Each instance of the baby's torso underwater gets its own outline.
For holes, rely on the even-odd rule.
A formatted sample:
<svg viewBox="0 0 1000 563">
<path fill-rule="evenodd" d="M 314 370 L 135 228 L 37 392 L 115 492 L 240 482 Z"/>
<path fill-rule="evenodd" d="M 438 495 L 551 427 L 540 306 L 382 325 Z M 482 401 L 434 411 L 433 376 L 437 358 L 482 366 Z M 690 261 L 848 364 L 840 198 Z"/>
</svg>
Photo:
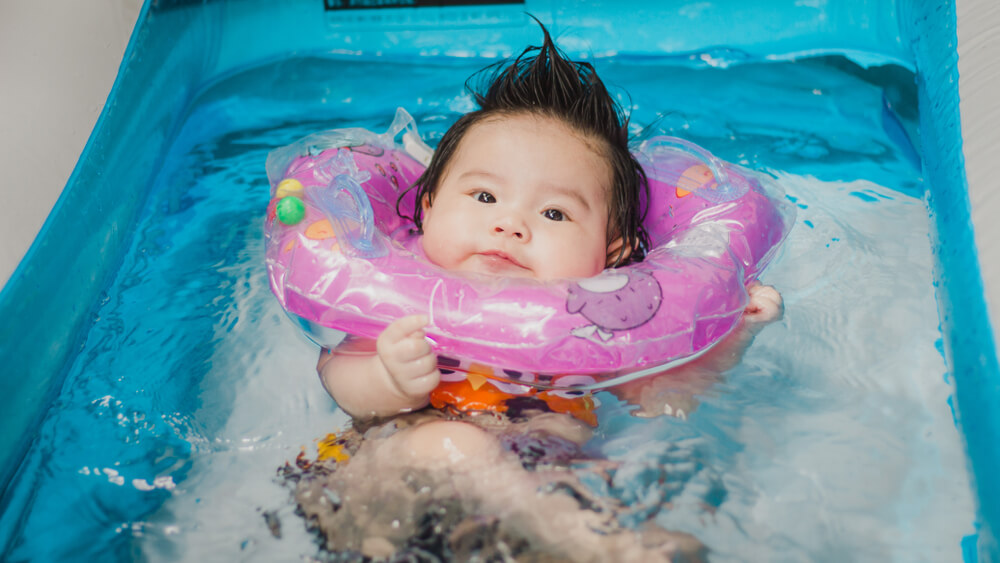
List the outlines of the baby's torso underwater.
<svg viewBox="0 0 1000 563">
<path fill-rule="evenodd" d="M 598 381 L 589 375 L 537 375 L 532 373 L 496 368 L 480 363 L 439 356 L 438 367 L 441 374 L 441 384 L 431 392 L 430 401 L 434 408 L 451 410 L 463 413 L 474 412 L 497 412 L 516 419 L 533 411 L 567 414 L 591 426 L 597 426 L 596 409 L 600 402 L 588 391 L 572 389 L 573 387 L 590 386 Z"/>
</svg>

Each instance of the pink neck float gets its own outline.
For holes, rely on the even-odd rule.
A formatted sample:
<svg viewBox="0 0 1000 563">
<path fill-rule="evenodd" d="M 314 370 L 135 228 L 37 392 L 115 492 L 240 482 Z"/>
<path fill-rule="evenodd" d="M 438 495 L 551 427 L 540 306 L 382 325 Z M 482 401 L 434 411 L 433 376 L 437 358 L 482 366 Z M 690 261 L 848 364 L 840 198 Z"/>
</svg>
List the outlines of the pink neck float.
<svg viewBox="0 0 1000 563">
<path fill-rule="evenodd" d="M 428 314 L 427 333 L 439 355 L 502 368 L 494 370 L 498 377 L 545 387 L 554 375 L 580 375 L 574 386 L 599 388 L 688 361 L 708 349 L 736 326 L 748 301 L 747 288 L 770 261 L 791 226 L 793 210 L 770 185 L 770 178 L 723 162 L 692 143 L 670 137 L 655 137 L 640 144 L 635 152 L 649 176 L 651 193 L 645 226 L 652 242 L 644 262 L 605 271 L 592 278 L 542 282 L 520 279 L 471 277 L 443 270 L 424 259 L 413 224 L 397 215 L 396 200 L 421 174 L 431 151 L 418 139 L 410 116 L 400 109 L 389 131 L 381 136 L 362 129 L 340 129 L 314 134 L 272 152 L 266 161 L 273 194 L 266 221 L 267 259 L 271 288 L 286 311 L 321 346 L 335 346 L 345 333 L 375 339 L 388 324 L 403 315 Z M 403 201 L 399 211 L 412 216 L 413 201 Z M 394 140 L 402 131 L 402 146 Z"/>
</svg>

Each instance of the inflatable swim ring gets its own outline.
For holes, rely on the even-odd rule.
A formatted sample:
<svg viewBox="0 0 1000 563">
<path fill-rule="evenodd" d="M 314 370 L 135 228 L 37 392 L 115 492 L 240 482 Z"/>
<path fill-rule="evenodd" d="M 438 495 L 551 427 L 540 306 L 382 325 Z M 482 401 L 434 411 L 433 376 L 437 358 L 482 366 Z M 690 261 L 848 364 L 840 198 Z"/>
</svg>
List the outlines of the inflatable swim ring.
<svg viewBox="0 0 1000 563">
<path fill-rule="evenodd" d="M 266 167 L 273 192 L 266 219 L 266 258 L 271 288 L 284 309 L 320 346 L 335 346 L 345 332 L 374 339 L 395 318 L 418 313 L 429 315 L 427 334 L 442 358 L 460 358 L 474 366 L 500 366 L 492 374 L 518 384 L 557 387 L 599 388 L 693 359 L 735 328 L 748 301 L 747 287 L 770 261 L 790 228 L 793 209 L 780 197 L 768 195 L 770 178 L 720 161 L 698 146 L 672 137 L 656 137 L 643 142 L 635 152 L 651 180 L 646 227 L 652 243 L 643 262 L 604 271 L 593 278 L 550 281 L 476 277 L 443 270 L 425 259 L 412 223 L 397 215 L 397 196 L 419 177 L 432 152 L 418 137 L 411 117 L 400 108 L 390 129 L 382 136 L 363 129 L 339 129 L 311 135 L 269 154 Z M 403 202 L 399 211 L 412 216 L 414 201 Z"/>
</svg>

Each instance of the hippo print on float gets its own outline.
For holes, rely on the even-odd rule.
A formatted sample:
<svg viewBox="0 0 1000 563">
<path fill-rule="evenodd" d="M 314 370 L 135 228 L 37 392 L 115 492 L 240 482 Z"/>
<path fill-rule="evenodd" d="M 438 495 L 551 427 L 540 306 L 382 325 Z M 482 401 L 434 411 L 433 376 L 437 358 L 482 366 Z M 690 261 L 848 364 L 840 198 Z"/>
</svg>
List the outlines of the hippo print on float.
<svg viewBox="0 0 1000 563">
<path fill-rule="evenodd" d="M 613 337 L 615 331 L 629 330 L 640 326 L 651 320 L 658 310 L 662 301 L 662 291 L 658 281 L 651 274 L 637 270 L 625 272 L 619 271 L 607 272 L 592 278 L 581 280 L 569 287 L 566 303 L 567 312 L 571 314 L 580 314 L 592 324 L 577 328 L 571 331 L 574 336 L 592 339 L 596 336 L 605 342 Z"/>
</svg>

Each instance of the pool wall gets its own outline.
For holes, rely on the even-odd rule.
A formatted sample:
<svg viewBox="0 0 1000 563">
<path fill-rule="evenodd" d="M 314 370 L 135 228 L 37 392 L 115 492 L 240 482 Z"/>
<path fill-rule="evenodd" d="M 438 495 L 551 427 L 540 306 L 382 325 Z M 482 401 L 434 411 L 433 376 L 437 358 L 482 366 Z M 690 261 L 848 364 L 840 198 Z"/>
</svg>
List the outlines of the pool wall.
<svg viewBox="0 0 1000 563">
<path fill-rule="evenodd" d="M 613 1 L 577 3 L 571 11 L 552 2 L 425 9 L 326 10 L 333 0 L 274 2 L 244 0 L 228 2 L 151 1 L 143 7 L 107 104 L 70 179 L 31 248 L 0 293 L 0 309 L 9 321 L 0 326 L 0 410 L 7 415 L 0 436 L 0 482 L 5 488 L 32 438 L 35 425 L 60 387 L 68 360 L 73 358 L 87 332 L 104 287 L 115 274 L 134 219 L 149 186 L 190 100 L 204 85 L 245 67 L 297 53 L 321 53 L 346 57 L 502 57 L 537 39 L 537 29 L 525 23 L 524 11 L 540 17 L 574 56 L 604 56 L 618 53 L 691 57 L 694 64 L 732 64 L 763 59 L 788 59 L 821 54 L 842 54 L 862 65 L 893 63 L 917 71 L 921 110 L 921 136 L 929 204 L 936 229 L 932 234 L 945 357 L 955 380 L 955 406 L 966 441 L 979 502 L 980 528 L 978 547 L 966 546 L 983 560 L 999 559 L 994 531 L 1000 520 L 1000 492 L 994 476 L 1000 468 L 1000 413 L 989 407 L 1000 402 L 1000 377 L 970 215 L 959 106 L 955 2 L 948 1 L 882 0 L 831 2 L 672 2 L 668 10 L 658 2 L 633 2 L 627 11 Z"/>
</svg>

